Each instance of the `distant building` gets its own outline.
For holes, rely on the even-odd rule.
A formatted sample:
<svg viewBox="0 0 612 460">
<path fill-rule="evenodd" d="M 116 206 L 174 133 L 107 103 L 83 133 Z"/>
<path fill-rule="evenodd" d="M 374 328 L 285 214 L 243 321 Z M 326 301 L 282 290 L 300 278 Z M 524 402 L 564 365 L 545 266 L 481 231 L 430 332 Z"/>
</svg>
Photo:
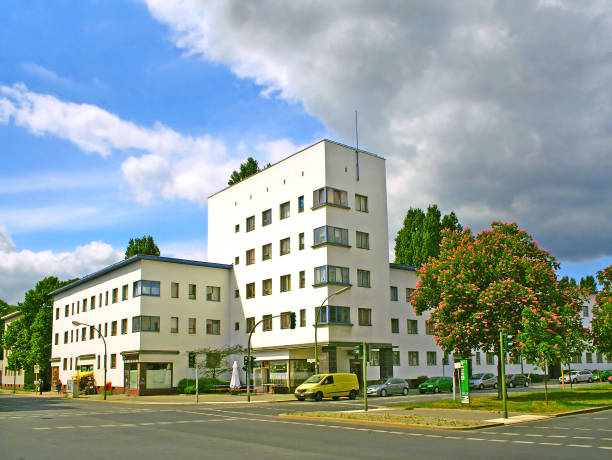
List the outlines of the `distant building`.
<svg viewBox="0 0 612 460">
<path fill-rule="evenodd" d="M 0 362 L 0 366 L 1 372 L 0 381 L 2 388 L 23 388 L 24 382 L 24 373 L 23 368 L 15 371 L 9 369 L 7 359 L 11 352 L 10 350 L 4 350 L 3 358 Z M 8 328 L 9 324 L 21 318 L 22 314 L 18 311 L 15 311 L 0 318 L 0 319 L 4 321 L 4 331 Z"/>
</svg>

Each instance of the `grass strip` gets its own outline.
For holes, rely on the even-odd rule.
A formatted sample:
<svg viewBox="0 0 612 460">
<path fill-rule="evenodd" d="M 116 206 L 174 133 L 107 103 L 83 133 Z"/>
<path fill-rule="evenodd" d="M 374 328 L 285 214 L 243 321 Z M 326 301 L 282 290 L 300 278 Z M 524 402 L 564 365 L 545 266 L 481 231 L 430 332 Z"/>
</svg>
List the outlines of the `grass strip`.
<svg viewBox="0 0 612 460">
<path fill-rule="evenodd" d="M 594 386 L 574 388 L 574 390 L 549 390 L 548 395 L 548 404 L 545 402 L 545 391 L 518 393 L 508 393 L 508 411 L 516 413 L 545 414 L 552 414 L 612 405 L 612 385 L 598 385 Z M 417 408 L 477 410 L 499 412 L 503 411 L 503 402 L 495 396 L 485 396 L 483 397 L 471 397 L 470 405 L 462 404 L 459 399 L 455 400 L 450 399 L 415 403 L 402 403 L 395 406 L 408 409 Z"/>
<path fill-rule="evenodd" d="M 424 416 L 372 413 L 352 412 L 317 411 L 315 412 L 299 412 L 283 414 L 292 417 L 319 418 L 325 419 L 358 421 L 393 424 L 398 425 L 415 425 L 441 427 L 468 427 L 480 425 L 483 422 L 471 420 L 460 420 L 447 418 Z"/>
</svg>

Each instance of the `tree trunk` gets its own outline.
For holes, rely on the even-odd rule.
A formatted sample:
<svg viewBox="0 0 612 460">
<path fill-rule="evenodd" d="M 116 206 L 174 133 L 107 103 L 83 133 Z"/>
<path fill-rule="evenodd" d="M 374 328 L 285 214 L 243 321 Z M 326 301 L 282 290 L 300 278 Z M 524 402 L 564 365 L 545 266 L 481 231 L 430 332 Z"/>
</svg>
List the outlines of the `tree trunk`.
<svg viewBox="0 0 612 460">
<path fill-rule="evenodd" d="M 548 374 L 548 364 L 546 361 L 545 368 L 544 382 L 545 384 L 545 397 L 546 405 L 548 405 L 548 390 L 547 386 Z"/>
</svg>

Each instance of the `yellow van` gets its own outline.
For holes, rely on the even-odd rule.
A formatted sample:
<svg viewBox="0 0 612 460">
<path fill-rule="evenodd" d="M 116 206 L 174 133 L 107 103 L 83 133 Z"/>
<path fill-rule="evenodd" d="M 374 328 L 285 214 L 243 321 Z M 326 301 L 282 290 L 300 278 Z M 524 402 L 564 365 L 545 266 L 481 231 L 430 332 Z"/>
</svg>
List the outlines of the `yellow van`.
<svg viewBox="0 0 612 460">
<path fill-rule="evenodd" d="M 359 390 L 359 383 L 356 375 L 351 373 L 331 373 L 327 374 L 317 374 L 313 375 L 300 385 L 296 389 L 294 394 L 297 399 L 302 401 L 307 398 L 311 398 L 318 401 L 325 397 L 330 397 L 335 400 L 342 396 L 346 396 L 350 399 L 355 399 Z"/>
</svg>

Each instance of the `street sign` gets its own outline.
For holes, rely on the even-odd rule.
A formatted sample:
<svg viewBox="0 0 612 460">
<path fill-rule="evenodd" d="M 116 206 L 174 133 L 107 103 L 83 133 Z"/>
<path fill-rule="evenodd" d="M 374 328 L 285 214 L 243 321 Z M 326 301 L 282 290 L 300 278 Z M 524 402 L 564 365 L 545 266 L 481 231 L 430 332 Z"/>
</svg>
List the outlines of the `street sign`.
<svg viewBox="0 0 612 460">
<path fill-rule="evenodd" d="M 468 360 L 460 360 L 460 388 L 461 404 L 469 404 L 469 392 L 468 369 Z"/>
<path fill-rule="evenodd" d="M 34 373 L 36 374 L 40 372 L 40 366 L 38 365 L 34 365 Z"/>
</svg>

